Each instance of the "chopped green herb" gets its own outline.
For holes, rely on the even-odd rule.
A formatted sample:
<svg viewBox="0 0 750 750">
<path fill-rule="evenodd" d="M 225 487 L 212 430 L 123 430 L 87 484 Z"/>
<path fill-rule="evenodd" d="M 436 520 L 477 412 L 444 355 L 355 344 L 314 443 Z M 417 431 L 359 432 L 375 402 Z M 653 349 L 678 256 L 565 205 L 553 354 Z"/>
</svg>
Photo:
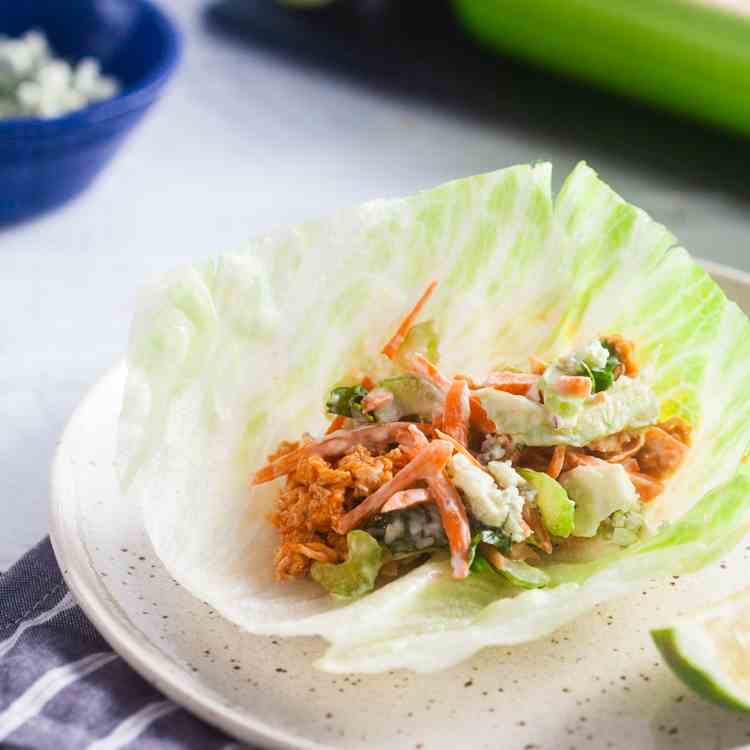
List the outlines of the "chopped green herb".
<svg viewBox="0 0 750 750">
<path fill-rule="evenodd" d="M 482 560 L 486 564 L 482 555 L 477 553 L 477 548 L 480 542 L 484 542 L 495 547 L 506 555 L 510 550 L 511 544 L 511 540 L 509 536 L 499 530 L 488 528 L 479 530 L 473 537 L 469 551 L 469 563 L 472 571 L 478 571 L 482 569 Z"/>
<path fill-rule="evenodd" d="M 362 401 L 368 392 L 363 386 L 359 385 L 349 387 L 345 386 L 337 387 L 331 390 L 326 405 L 327 413 L 353 418 L 359 417 L 363 416 L 361 409 Z"/>
<path fill-rule="evenodd" d="M 610 355 L 604 368 L 592 368 L 584 361 L 580 361 L 580 367 L 577 374 L 588 376 L 592 381 L 593 386 L 592 391 L 594 393 L 605 391 L 613 385 L 615 379 L 614 372 L 621 364 L 620 360 L 616 355 L 614 348 L 607 342 L 602 342 L 602 345 L 606 348 Z"/>
</svg>

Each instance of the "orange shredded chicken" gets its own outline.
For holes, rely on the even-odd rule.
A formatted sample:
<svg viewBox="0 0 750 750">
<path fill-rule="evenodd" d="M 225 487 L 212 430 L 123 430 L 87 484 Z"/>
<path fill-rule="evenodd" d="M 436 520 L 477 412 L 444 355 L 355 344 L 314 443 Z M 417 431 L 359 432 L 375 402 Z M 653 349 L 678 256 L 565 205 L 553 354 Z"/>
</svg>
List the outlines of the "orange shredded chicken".
<svg viewBox="0 0 750 750">
<path fill-rule="evenodd" d="M 685 445 L 689 447 L 692 441 L 692 426 L 685 420 L 678 416 L 674 416 L 657 425 L 660 428 Z"/>
<path fill-rule="evenodd" d="M 398 448 L 378 456 L 362 446 L 357 446 L 339 459 L 330 461 L 315 455 L 301 459 L 294 471 L 287 477 L 285 487 L 281 491 L 276 512 L 272 514 L 271 521 L 278 531 L 281 539 L 275 562 L 276 574 L 280 580 L 306 575 L 313 560 L 336 562 L 346 559 L 346 536 L 335 532 L 334 528 L 336 523 L 358 499 L 367 496 L 389 481 L 407 462 L 407 458 Z M 280 446 L 281 455 L 291 452 L 296 446 L 288 444 Z"/>
<path fill-rule="evenodd" d="M 602 458 L 611 463 L 620 463 L 635 454 L 643 447 L 645 440 L 645 436 L 643 432 L 636 432 L 625 430 L 593 441 L 586 446 L 588 450 L 598 455 Z"/>
<path fill-rule="evenodd" d="M 664 485 L 660 482 L 645 474 L 635 471 L 628 470 L 628 474 L 643 502 L 648 503 L 657 497 L 664 490 Z"/>
<path fill-rule="evenodd" d="M 643 473 L 657 480 L 663 480 L 672 476 L 683 462 L 687 449 L 686 445 L 659 427 L 652 427 L 645 431 L 644 445 L 635 455 Z"/>
</svg>

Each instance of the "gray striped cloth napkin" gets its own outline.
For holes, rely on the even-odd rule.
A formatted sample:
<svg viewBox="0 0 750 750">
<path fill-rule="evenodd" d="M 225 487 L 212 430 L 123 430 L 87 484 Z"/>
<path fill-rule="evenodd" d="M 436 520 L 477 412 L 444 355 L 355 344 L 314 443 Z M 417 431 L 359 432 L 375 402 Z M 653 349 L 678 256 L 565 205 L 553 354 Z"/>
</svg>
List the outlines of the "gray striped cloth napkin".
<svg viewBox="0 0 750 750">
<path fill-rule="evenodd" d="M 242 746 L 190 714 L 165 697 L 136 673 L 114 652 L 86 618 L 67 589 L 54 556 L 50 542 L 46 539 L 0 576 L 0 748 L 32 750 L 118 750 L 123 747 L 129 750 L 240 750 Z"/>
</svg>

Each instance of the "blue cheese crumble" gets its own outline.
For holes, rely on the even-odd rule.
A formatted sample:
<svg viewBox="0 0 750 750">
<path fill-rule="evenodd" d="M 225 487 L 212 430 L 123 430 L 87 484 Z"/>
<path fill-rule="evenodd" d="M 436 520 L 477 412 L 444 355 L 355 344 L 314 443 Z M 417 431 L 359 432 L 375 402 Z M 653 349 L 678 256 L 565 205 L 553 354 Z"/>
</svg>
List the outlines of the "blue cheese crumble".
<svg viewBox="0 0 750 750">
<path fill-rule="evenodd" d="M 610 353 L 598 338 L 592 340 L 572 353 L 562 357 L 558 360 L 557 367 L 567 374 L 576 374 L 579 370 L 582 362 L 592 369 L 601 369 L 606 366 Z"/>
<path fill-rule="evenodd" d="M 55 57 L 45 35 L 41 32 L 32 30 L 18 38 L 0 37 L 0 120 L 19 117 L 53 118 L 84 108 L 90 104 L 111 98 L 118 93 L 120 86 L 114 78 L 102 75 L 98 61 L 89 57 L 72 64 L 63 59 Z"/>
<path fill-rule="evenodd" d="M 532 497 L 534 492 L 523 478 L 514 470 L 509 462 L 491 461 L 488 465 L 488 473 L 477 467 L 466 457 L 460 453 L 451 457 L 450 468 L 453 483 L 462 493 L 467 502 L 474 517 L 484 525 L 500 529 L 515 542 L 522 542 L 527 536 L 526 527 L 522 515 L 525 502 Z"/>
</svg>

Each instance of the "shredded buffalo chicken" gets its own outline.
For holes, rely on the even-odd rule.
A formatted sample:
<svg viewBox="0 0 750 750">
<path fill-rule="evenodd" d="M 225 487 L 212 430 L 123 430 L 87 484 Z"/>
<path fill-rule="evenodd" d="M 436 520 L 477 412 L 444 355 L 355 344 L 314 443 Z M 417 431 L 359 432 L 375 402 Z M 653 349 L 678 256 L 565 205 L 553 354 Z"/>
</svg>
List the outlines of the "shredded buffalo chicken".
<svg viewBox="0 0 750 750">
<path fill-rule="evenodd" d="M 293 472 L 288 475 L 276 509 L 270 519 L 281 535 L 281 543 L 275 559 L 276 576 L 281 580 L 306 575 L 313 561 L 338 562 L 347 558 L 346 536 L 337 533 L 334 529 L 341 516 L 392 478 L 409 460 L 399 448 L 376 455 L 360 444 L 340 458 L 330 462 L 315 455 L 301 459 Z M 297 448 L 298 444 L 287 443 L 280 446 L 270 459 L 274 460 Z"/>
</svg>

